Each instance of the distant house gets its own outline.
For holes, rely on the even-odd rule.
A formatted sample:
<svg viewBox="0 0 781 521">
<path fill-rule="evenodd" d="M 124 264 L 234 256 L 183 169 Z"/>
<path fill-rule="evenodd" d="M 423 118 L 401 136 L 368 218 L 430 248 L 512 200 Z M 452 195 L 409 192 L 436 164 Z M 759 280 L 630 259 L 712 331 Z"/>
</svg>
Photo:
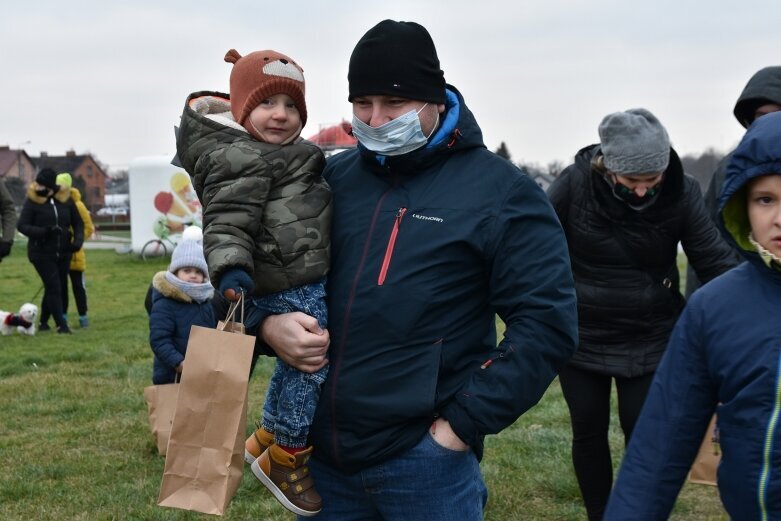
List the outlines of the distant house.
<svg viewBox="0 0 781 521">
<path fill-rule="evenodd" d="M 547 191 L 548 187 L 552 184 L 556 177 L 546 173 L 540 172 L 527 171 L 531 178 L 545 191 Z"/>
<path fill-rule="evenodd" d="M 32 158 L 38 169 L 50 168 L 59 173 L 66 172 L 70 173 L 73 179 L 73 186 L 80 190 L 85 205 L 93 212 L 105 206 L 105 190 L 107 174 L 91 155 L 78 155 L 72 150 L 68 150 L 64 156 L 52 156 L 43 151 L 39 157 Z"/>
<path fill-rule="evenodd" d="M 36 167 L 29 155 L 23 150 L 12 150 L 8 145 L 0 147 L 0 177 L 5 178 L 18 177 L 24 181 L 25 186 L 32 182 L 36 174 Z"/>
<path fill-rule="evenodd" d="M 316 134 L 307 139 L 320 147 L 327 156 L 346 149 L 355 148 L 357 144 L 357 140 L 351 133 L 351 126 L 347 121 L 342 121 L 341 123 L 331 126 L 324 127 Z"/>
</svg>

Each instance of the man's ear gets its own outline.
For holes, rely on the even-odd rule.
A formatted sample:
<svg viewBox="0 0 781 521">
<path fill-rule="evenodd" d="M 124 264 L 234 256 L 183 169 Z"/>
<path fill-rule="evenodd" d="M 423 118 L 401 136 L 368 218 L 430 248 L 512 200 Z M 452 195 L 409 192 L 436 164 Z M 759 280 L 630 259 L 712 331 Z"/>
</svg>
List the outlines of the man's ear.
<svg viewBox="0 0 781 521">
<path fill-rule="evenodd" d="M 437 104 L 437 109 L 440 114 L 444 113 L 445 109 L 445 104 Z"/>
</svg>

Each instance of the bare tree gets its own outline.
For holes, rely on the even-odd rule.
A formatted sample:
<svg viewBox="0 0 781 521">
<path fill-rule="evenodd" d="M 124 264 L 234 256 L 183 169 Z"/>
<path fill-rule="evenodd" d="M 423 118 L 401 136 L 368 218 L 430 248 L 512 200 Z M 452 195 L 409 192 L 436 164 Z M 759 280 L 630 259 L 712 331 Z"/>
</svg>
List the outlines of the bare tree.
<svg viewBox="0 0 781 521">
<path fill-rule="evenodd" d="M 688 155 L 681 157 L 681 162 L 686 173 L 694 177 L 699 183 L 702 190 L 705 191 L 710 179 L 724 155 L 724 154 L 711 147 L 707 149 L 700 155 Z"/>
<path fill-rule="evenodd" d="M 562 161 L 558 160 L 554 160 L 549 162 L 546 166 L 546 173 L 554 177 L 558 177 L 558 176 L 565 167 L 566 166 Z"/>
<path fill-rule="evenodd" d="M 511 160 L 511 155 L 504 141 L 502 141 L 499 147 L 495 152 L 497 155 L 509 161 Z"/>
</svg>

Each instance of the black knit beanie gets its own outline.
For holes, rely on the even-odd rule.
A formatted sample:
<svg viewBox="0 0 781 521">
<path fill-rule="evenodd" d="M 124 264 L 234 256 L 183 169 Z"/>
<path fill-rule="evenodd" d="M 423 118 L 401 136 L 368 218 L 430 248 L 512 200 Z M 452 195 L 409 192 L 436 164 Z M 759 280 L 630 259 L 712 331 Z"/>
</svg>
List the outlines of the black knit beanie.
<svg viewBox="0 0 781 521">
<path fill-rule="evenodd" d="M 57 174 L 55 171 L 49 168 L 43 168 L 37 175 L 35 181 L 39 185 L 57 191 L 58 187 L 56 182 Z"/>
<path fill-rule="evenodd" d="M 349 94 L 348 101 L 352 101 L 354 97 L 373 95 L 387 95 L 440 104 L 445 104 L 445 83 L 444 74 L 441 69 L 434 43 L 426 29 L 417 23 L 384 20 L 368 31 L 358 42 L 351 56 L 348 70 Z"/>
</svg>

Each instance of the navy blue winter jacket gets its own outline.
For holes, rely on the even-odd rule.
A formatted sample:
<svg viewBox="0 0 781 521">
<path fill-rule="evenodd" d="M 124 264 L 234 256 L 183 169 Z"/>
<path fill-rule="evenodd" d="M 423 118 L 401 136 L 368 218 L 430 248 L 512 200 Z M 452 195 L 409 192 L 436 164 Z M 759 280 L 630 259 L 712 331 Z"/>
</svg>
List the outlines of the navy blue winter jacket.
<svg viewBox="0 0 781 521">
<path fill-rule="evenodd" d="M 457 91 L 449 86 L 447 108 L 441 126 L 426 147 L 401 156 L 378 156 L 362 147 L 331 157 L 324 174 L 334 193 L 334 215 L 328 293 L 331 341 L 329 375 L 323 390 L 311 432 L 316 457 L 349 473 L 386 460 L 415 446 L 439 414 L 449 421 L 455 433 L 481 457 L 483 435 L 500 432 L 539 400 L 559 368 L 575 350 L 577 331 L 575 296 L 564 233 L 544 193 L 530 178 L 508 162 L 485 149 L 479 127 Z M 495 314 L 508 326 L 503 340 L 496 346 Z"/>
<path fill-rule="evenodd" d="M 695 457 L 712 413 L 716 412 L 722 455 L 718 473 L 719 492 L 725 508 L 733 520 L 781 519 L 781 430 L 778 423 L 781 403 L 781 263 L 765 261 L 748 238 L 750 229 L 746 208 L 746 184 L 754 177 L 769 174 L 781 175 L 781 113 L 761 117 L 755 121 L 734 153 L 726 174 L 726 181 L 720 200 L 720 213 L 725 237 L 748 261 L 713 280 L 694 293 L 675 328 L 635 428 L 603 520 L 656 520 L 667 519 L 683 482 Z"/>
<path fill-rule="evenodd" d="M 158 272 L 153 279 L 152 288 L 152 307 L 149 319 L 150 329 L 150 344 L 154 353 L 153 384 L 174 383 L 176 375 L 175 369 L 184 359 L 191 327 L 194 325 L 212 328 L 216 327 L 217 323 L 211 300 L 198 303 L 165 279 L 165 272 Z"/>
</svg>

